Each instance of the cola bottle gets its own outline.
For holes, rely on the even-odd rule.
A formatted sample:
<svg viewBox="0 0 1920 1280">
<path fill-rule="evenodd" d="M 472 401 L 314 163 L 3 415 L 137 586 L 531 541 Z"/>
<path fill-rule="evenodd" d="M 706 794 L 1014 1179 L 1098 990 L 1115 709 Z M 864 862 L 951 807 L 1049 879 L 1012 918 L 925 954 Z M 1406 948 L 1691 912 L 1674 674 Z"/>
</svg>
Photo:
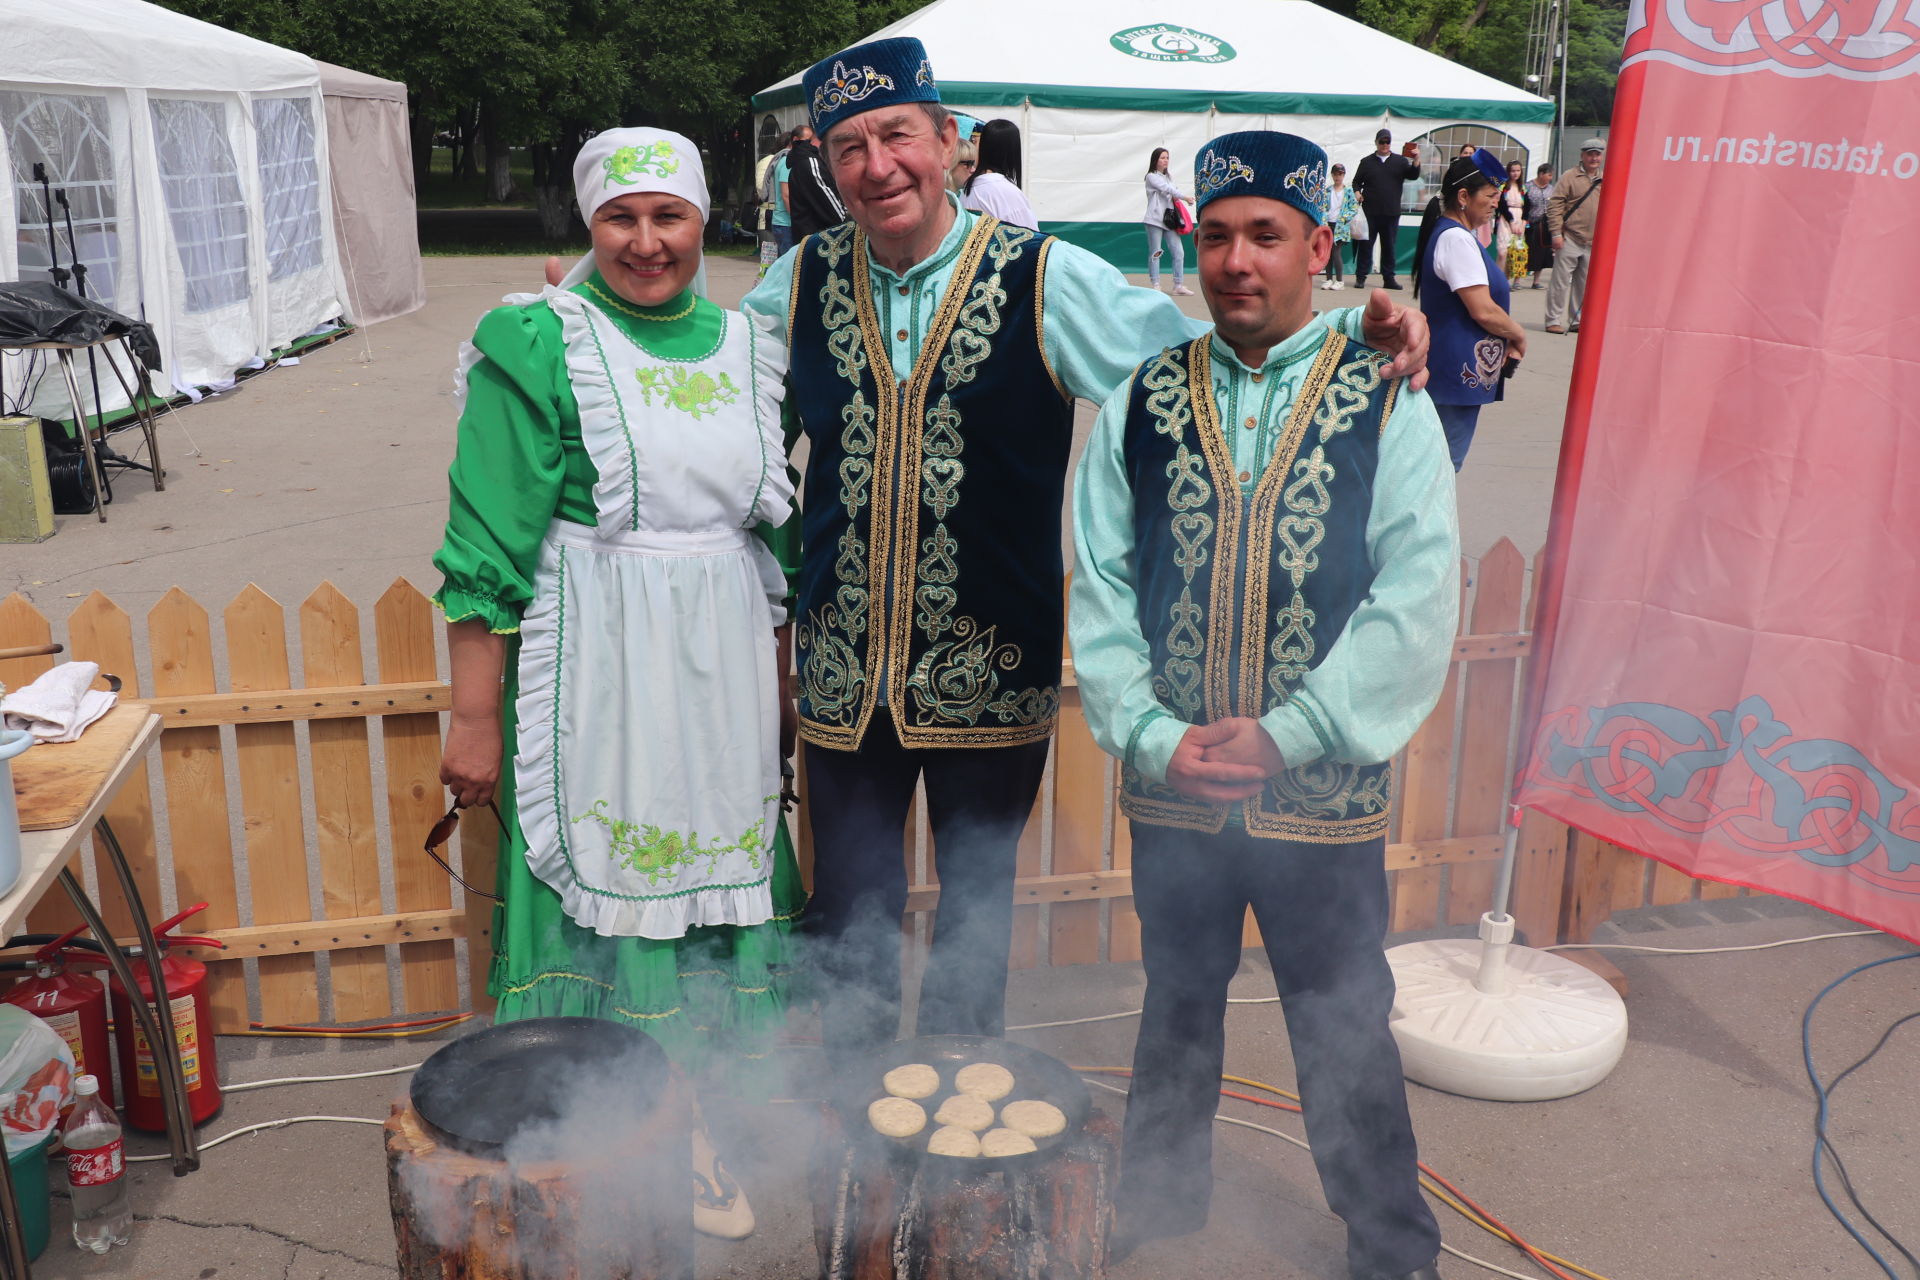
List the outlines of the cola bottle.
<svg viewBox="0 0 1920 1280">
<path fill-rule="evenodd" d="M 130 1241 L 131 1219 L 121 1125 L 115 1112 L 98 1097 L 98 1082 L 93 1075 L 79 1075 L 74 1082 L 75 1104 L 63 1127 L 75 1243 L 84 1249 L 100 1254 Z"/>
</svg>

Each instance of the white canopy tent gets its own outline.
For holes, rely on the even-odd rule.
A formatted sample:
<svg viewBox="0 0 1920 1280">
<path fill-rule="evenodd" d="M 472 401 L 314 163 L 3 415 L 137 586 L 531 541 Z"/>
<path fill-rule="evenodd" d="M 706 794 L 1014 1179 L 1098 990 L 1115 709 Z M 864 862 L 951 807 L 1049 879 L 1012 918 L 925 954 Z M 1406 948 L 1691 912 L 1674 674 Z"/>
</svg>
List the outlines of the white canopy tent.
<svg viewBox="0 0 1920 1280">
<path fill-rule="evenodd" d="M 0 0 L 9 53 L 0 63 L 0 200 L 0 279 L 46 280 L 55 250 L 62 266 L 76 254 L 87 267 L 89 296 L 154 326 L 164 360 L 163 379 L 179 389 L 227 385 L 236 372 L 348 310 L 333 222 L 327 135 L 317 63 L 306 57 L 137 0 Z M 35 407 L 46 416 L 71 416 L 52 379 L 42 379 Z M 55 205 L 50 235 L 47 203 L 36 165 L 67 198 L 73 226 L 70 249 L 65 212 Z M 11 397 L 27 362 L 10 356 L 5 372 Z M 108 409 L 125 399 L 102 385 Z"/>
<path fill-rule="evenodd" d="M 869 38 L 911 34 L 925 43 L 946 105 L 982 119 L 1009 118 L 1023 129 L 1023 186 L 1045 230 L 1086 246 L 1131 271 L 1145 267 L 1143 176 L 1153 147 L 1171 149 L 1175 182 L 1191 193 L 1193 156 L 1209 138 L 1238 129 L 1273 128 L 1312 138 L 1352 171 L 1382 125 L 1393 129 L 1396 143 L 1420 140 L 1423 162 L 1436 175 L 1463 142 L 1484 145 L 1509 160 L 1545 159 L 1554 104 L 1302 0 L 1183 0 L 1179 25 L 1163 21 L 1166 9 L 1147 0 L 937 0 Z M 754 96 L 764 141 L 803 120 L 799 72 Z M 1408 205 L 1425 197 L 1409 183 Z M 1399 247 L 1410 253 L 1412 236 L 1402 235 Z"/>
<path fill-rule="evenodd" d="M 425 282 L 419 247 L 406 85 L 321 61 L 317 63 L 325 104 L 336 237 L 348 290 L 348 314 L 357 324 L 370 324 L 414 311 L 425 304 Z"/>
</svg>

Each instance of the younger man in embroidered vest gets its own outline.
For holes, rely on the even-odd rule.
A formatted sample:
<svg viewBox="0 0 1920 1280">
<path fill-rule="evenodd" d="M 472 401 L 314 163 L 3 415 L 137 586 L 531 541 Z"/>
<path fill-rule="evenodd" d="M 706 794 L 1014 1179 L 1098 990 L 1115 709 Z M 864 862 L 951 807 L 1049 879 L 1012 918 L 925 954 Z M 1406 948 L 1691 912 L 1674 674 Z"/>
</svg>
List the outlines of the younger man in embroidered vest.
<svg viewBox="0 0 1920 1280">
<path fill-rule="evenodd" d="M 1071 635 L 1078 684 L 1095 739 L 1123 762 L 1123 807 L 1133 826 L 1133 879 L 1148 983 L 1127 1113 L 1116 1250 L 1203 1227 L 1210 1197 L 1211 1124 L 1223 1055 L 1223 1015 L 1249 905 L 1261 926 L 1291 1038 L 1309 1138 L 1328 1204 L 1348 1224 L 1348 1262 L 1355 1280 L 1434 1280 L 1440 1234 L 1420 1192 L 1399 1056 L 1387 1024 L 1395 987 L 1380 947 L 1388 919 L 1384 856 L 1390 760 L 1433 708 L 1446 671 L 1456 624 L 1458 543 L 1452 473 L 1439 422 L 1427 396 L 1382 373 L 1387 358 L 1331 329 L 1311 311 L 1311 285 L 1330 253 L 1325 152 L 1303 138 L 1248 131 L 1216 138 L 1196 159 L 1200 280 L 1216 329 L 1147 360 L 1103 406 L 1076 479 Z"/>
</svg>

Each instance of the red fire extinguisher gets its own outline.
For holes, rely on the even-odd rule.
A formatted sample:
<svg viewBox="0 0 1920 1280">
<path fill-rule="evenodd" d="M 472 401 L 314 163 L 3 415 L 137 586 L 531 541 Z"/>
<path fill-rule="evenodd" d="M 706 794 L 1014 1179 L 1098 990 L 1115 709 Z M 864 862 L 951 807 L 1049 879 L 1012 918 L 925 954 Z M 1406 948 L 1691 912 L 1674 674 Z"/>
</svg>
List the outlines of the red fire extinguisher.
<svg viewBox="0 0 1920 1280">
<path fill-rule="evenodd" d="M 136 956 L 131 966 L 142 998 L 156 1005 L 163 1035 L 169 1023 L 177 1045 L 193 1124 L 203 1123 L 221 1108 L 211 1017 L 205 990 L 207 967 L 198 961 L 169 954 L 172 944 L 224 947 L 222 942 L 202 937 L 173 937 L 171 931 L 209 904 L 202 902 L 161 923 L 154 931 L 166 990 L 164 1002 L 154 1002 L 146 960 Z M 157 1063 L 132 1011 L 126 991 L 116 977 L 111 984 L 114 1031 L 124 1097 L 123 1115 L 127 1124 L 157 1133 L 167 1129 Z"/>
<path fill-rule="evenodd" d="M 108 1107 L 114 1106 L 105 985 L 95 977 L 69 970 L 76 963 L 105 964 L 105 958 L 74 941 L 83 925 L 41 946 L 31 961 L 20 966 L 30 974 L 0 996 L 0 1000 L 21 1007 L 49 1024 L 67 1043 L 74 1057 L 76 1074 L 94 1074 L 100 1083 L 99 1095 Z"/>
</svg>

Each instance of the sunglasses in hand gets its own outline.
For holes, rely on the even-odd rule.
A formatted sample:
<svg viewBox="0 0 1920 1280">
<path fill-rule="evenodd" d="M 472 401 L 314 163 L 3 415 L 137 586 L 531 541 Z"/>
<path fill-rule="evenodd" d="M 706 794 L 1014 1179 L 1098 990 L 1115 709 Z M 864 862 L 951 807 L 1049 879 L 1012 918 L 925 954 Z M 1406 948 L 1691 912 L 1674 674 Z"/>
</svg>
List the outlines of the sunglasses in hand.
<svg viewBox="0 0 1920 1280">
<path fill-rule="evenodd" d="M 437 821 L 430 831 L 424 844 L 424 850 L 439 866 L 467 892 L 497 902 L 501 901 L 499 895 L 475 887 L 454 870 L 438 850 L 449 841 L 459 824 L 462 806 L 456 801 L 443 817 Z M 497 806 L 489 799 L 487 806 L 497 822 L 501 821 Z"/>
</svg>

